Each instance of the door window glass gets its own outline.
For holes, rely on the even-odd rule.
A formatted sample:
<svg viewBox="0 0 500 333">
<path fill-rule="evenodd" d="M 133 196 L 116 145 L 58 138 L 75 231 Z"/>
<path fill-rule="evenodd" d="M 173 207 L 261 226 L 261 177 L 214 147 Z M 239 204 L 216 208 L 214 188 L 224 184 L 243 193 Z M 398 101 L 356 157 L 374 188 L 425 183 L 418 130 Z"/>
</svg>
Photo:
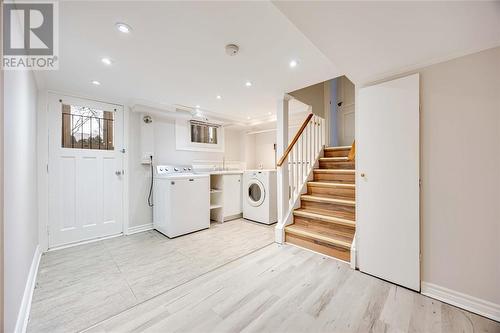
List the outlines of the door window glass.
<svg viewBox="0 0 500 333">
<path fill-rule="evenodd" d="M 106 150 L 114 150 L 113 138 L 114 132 L 114 112 L 101 110 L 100 109 L 76 105 L 62 104 L 62 148 L 69 148 Z"/>
</svg>

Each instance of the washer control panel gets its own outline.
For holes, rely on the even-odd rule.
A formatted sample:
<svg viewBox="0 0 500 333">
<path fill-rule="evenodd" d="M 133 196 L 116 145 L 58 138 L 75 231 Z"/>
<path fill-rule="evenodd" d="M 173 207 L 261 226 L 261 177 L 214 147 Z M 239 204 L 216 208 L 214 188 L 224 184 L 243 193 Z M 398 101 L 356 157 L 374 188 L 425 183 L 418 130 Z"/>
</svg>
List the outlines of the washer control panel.
<svg viewBox="0 0 500 333">
<path fill-rule="evenodd" d="M 184 166 L 164 165 L 159 165 L 157 166 L 156 167 L 156 173 L 159 175 L 176 174 L 189 173 L 193 173 L 193 171 L 192 166 Z"/>
</svg>

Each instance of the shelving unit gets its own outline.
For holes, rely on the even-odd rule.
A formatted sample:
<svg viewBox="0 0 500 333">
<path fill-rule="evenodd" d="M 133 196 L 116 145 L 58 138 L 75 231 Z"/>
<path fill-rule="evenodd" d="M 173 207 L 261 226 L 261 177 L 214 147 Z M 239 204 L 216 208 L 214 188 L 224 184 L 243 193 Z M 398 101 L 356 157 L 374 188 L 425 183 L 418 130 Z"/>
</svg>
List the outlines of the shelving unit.
<svg viewBox="0 0 500 333">
<path fill-rule="evenodd" d="M 241 182 L 242 174 L 215 174 L 210 176 L 210 219 L 217 222 L 222 222 L 240 217 L 242 216 L 241 201 Z"/>
<path fill-rule="evenodd" d="M 210 178 L 210 219 L 217 222 L 223 222 L 223 198 L 222 193 L 223 183 L 223 179 L 221 175 L 211 175 Z"/>
</svg>

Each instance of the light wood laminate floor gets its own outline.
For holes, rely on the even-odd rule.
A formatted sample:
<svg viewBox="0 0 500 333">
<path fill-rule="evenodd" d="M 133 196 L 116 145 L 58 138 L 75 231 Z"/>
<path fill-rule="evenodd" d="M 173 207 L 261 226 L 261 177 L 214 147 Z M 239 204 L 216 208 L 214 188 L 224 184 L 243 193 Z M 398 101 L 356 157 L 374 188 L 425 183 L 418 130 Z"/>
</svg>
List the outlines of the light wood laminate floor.
<svg viewBox="0 0 500 333">
<path fill-rule="evenodd" d="M 290 245 L 272 244 L 274 229 L 240 221 L 215 226 L 212 230 L 179 238 L 177 243 L 164 238 L 152 231 L 46 254 L 43 259 L 29 329 L 33 332 L 69 332 L 85 329 L 91 333 L 114 332 L 357 332 L 500 332 L 500 324 L 351 269 L 348 264 Z M 192 262 L 197 263 L 194 273 L 182 267 Z M 171 252 L 169 259 L 163 262 L 164 255 Z M 168 247 L 158 253 L 154 251 Z"/>
<path fill-rule="evenodd" d="M 87 330 L 87 333 L 120 332 L 318 332 L 500 332 L 500 324 L 351 269 L 348 264 L 290 245 L 273 244 L 232 262 L 134 307 Z"/>
<path fill-rule="evenodd" d="M 274 241 L 274 226 L 267 226 L 239 219 L 221 224 L 213 224 L 209 229 L 174 239 L 170 239 L 153 230 L 128 236 L 123 236 L 83 245 L 46 253 L 42 256 L 36 283 L 28 326 L 28 332 L 72 332 L 79 331 L 119 313 L 127 309 L 238 258 L 270 244 Z"/>
</svg>

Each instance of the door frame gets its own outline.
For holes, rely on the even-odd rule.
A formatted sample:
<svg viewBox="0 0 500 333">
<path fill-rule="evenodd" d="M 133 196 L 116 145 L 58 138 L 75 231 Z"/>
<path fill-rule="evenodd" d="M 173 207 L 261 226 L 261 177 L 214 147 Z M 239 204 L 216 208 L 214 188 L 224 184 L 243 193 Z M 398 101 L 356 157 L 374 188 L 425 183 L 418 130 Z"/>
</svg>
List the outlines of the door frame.
<svg viewBox="0 0 500 333">
<path fill-rule="evenodd" d="M 37 113 L 37 185 L 38 209 L 38 238 L 40 247 L 43 252 L 51 251 L 97 241 L 108 238 L 116 237 L 116 235 L 88 240 L 53 248 L 49 250 L 49 239 L 48 235 L 49 221 L 49 126 L 49 100 L 51 96 L 65 96 L 73 98 L 84 99 L 96 102 L 109 104 L 118 106 L 123 108 L 123 146 L 118 149 L 126 149 L 122 156 L 124 173 L 122 198 L 123 216 L 122 231 L 121 235 L 127 234 L 129 227 L 129 206 L 128 202 L 129 194 L 129 134 L 128 130 L 129 118 L 129 109 L 126 105 L 119 102 L 110 102 L 86 96 L 53 90 L 42 90 L 38 92 Z"/>
</svg>

